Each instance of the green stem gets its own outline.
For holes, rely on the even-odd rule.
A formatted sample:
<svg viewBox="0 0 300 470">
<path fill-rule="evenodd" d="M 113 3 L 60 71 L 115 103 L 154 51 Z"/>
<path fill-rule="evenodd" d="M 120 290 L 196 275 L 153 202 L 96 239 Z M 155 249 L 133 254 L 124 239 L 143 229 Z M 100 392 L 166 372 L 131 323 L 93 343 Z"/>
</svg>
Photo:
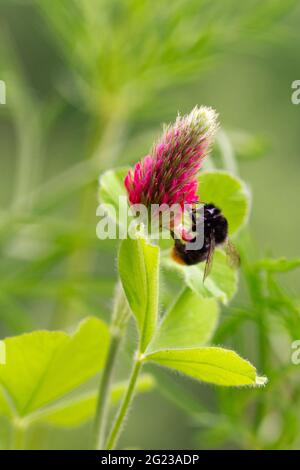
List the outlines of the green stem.
<svg viewBox="0 0 300 470">
<path fill-rule="evenodd" d="M 99 389 L 94 426 L 95 446 L 96 449 L 100 450 L 104 448 L 105 434 L 109 406 L 109 402 L 111 383 L 115 364 L 119 348 L 123 338 L 130 314 L 127 302 L 122 288 L 119 283 L 116 290 L 115 303 L 113 317 L 111 328 L 112 335 L 106 363 L 103 371 Z"/>
<path fill-rule="evenodd" d="M 113 426 L 106 445 L 106 450 L 113 450 L 116 445 L 125 419 L 128 413 L 131 402 L 133 398 L 136 384 L 140 371 L 142 367 L 142 362 L 139 353 L 134 363 L 131 375 L 126 393 L 124 397 Z"/>
<path fill-rule="evenodd" d="M 13 450 L 24 450 L 25 448 L 25 440 L 26 428 L 23 424 L 22 422 L 16 421 L 14 424 L 14 430 L 13 428 L 14 433 L 13 446 Z"/>
<path fill-rule="evenodd" d="M 260 371 L 266 371 L 268 368 L 268 350 L 269 350 L 266 320 L 267 313 L 265 301 L 265 294 L 266 288 L 265 283 L 265 279 L 257 276 L 255 272 L 250 271 L 248 274 L 248 281 L 250 288 L 250 294 L 253 306 L 257 316 L 256 320 L 257 334 L 259 365 Z M 254 419 L 254 429 L 258 430 L 263 418 L 266 404 L 265 399 L 265 395 L 261 393 L 260 399 L 257 404 Z"/>
<path fill-rule="evenodd" d="M 109 403 L 109 394 L 113 371 L 119 347 L 122 339 L 121 335 L 114 335 L 111 340 L 108 356 L 105 368 L 103 372 L 102 378 L 100 383 L 99 392 L 96 412 L 95 423 L 95 446 L 97 450 L 102 450 L 104 445 L 105 433 Z"/>
</svg>

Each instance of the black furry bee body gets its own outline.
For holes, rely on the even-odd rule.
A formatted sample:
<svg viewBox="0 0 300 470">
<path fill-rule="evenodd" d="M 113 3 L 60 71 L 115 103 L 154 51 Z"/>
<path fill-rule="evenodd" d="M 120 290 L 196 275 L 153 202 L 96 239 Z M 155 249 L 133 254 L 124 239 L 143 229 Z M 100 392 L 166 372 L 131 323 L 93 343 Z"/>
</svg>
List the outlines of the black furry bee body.
<svg viewBox="0 0 300 470">
<path fill-rule="evenodd" d="M 210 272 L 214 250 L 216 246 L 224 244 L 226 241 L 226 250 L 230 257 L 233 264 L 239 264 L 239 256 L 228 239 L 228 222 L 218 207 L 211 203 L 209 204 L 204 204 L 202 211 L 202 219 L 198 227 L 197 225 L 200 209 L 193 208 L 191 215 L 192 219 L 192 229 L 196 236 L 188 243 L 176 238 L 174 240 L 173 258 L 179 263 L 189 265 L 194 265 L 205 261 L 206 263 L 204 275 L 204 280 Z M 203 243 L 201 249 L 190 249 L 189 243 L 195 241 L 199 232 L 199 226 L 203 233 Z"/>
</svg>

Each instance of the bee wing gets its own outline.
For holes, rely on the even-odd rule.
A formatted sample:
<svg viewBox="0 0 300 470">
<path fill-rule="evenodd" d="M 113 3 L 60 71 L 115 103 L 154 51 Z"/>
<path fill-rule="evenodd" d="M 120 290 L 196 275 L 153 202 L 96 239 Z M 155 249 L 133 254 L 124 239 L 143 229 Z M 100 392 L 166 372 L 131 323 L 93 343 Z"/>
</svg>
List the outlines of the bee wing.
<svg viewBox="0 0 300 470">
<path fill-rule="evenodd" d="M 210 273 L 212 268 L 213 258 L 213 256 L 215 248 L 215 240 L 213 235 L 211 235 L 209 252 L 208 253 L 205 266 L 203 278 L 203 282 L 204 284 L 205 280 Z"/>
<path fill-rule="evenodd" d="M 226 241 L 225 248 L 226 256 L 227 254 L 228 263 L 231 267 L 237 269 L 240 265 L 240 256 L 237 250 L 230 240 L 228 238 Z"/>
</svg>

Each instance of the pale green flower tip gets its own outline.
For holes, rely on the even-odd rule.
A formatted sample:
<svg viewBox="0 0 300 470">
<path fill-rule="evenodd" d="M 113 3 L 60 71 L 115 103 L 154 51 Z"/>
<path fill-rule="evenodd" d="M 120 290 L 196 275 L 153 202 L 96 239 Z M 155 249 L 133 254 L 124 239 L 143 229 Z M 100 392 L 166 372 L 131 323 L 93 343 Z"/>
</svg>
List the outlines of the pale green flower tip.
<svg viewBox="0 0 300 470">
<path fill-rule="evenodd" d="M 213 108 L 205 106 L 195 106 L 192 111 L 188 114 L 184 116 L 178 116 L 177 120 L 177 124 L 181 123 L 185 128 L 187 127 L 200 138 L 213 139 L 219 127 L 218 122 L 218 114 Z"/>
<path fill-rule="evenodd" d="M 256 379 L 255 384 L 258 386 L 265 386 L 268 382 L 268 378 L 266 377 L 261 376 L 263 377 L 261 377 L 257 376 Z"/>
</svg>

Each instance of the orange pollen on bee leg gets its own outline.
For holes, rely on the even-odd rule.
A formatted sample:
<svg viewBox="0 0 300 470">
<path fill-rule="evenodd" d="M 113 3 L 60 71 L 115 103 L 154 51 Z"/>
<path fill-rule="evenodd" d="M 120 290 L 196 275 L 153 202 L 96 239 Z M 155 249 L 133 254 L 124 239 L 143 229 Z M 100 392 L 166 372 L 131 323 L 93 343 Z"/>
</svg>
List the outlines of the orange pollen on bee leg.
<svg viewBox="0 0 300 470">
<path fill-rule="evenodd" d="M 187 265 L 186 264 L 178 254 L 174 246 L 171 253 L 171 258 L 176 262 L 179 264 L 183 265 Z"/>
</svg>

